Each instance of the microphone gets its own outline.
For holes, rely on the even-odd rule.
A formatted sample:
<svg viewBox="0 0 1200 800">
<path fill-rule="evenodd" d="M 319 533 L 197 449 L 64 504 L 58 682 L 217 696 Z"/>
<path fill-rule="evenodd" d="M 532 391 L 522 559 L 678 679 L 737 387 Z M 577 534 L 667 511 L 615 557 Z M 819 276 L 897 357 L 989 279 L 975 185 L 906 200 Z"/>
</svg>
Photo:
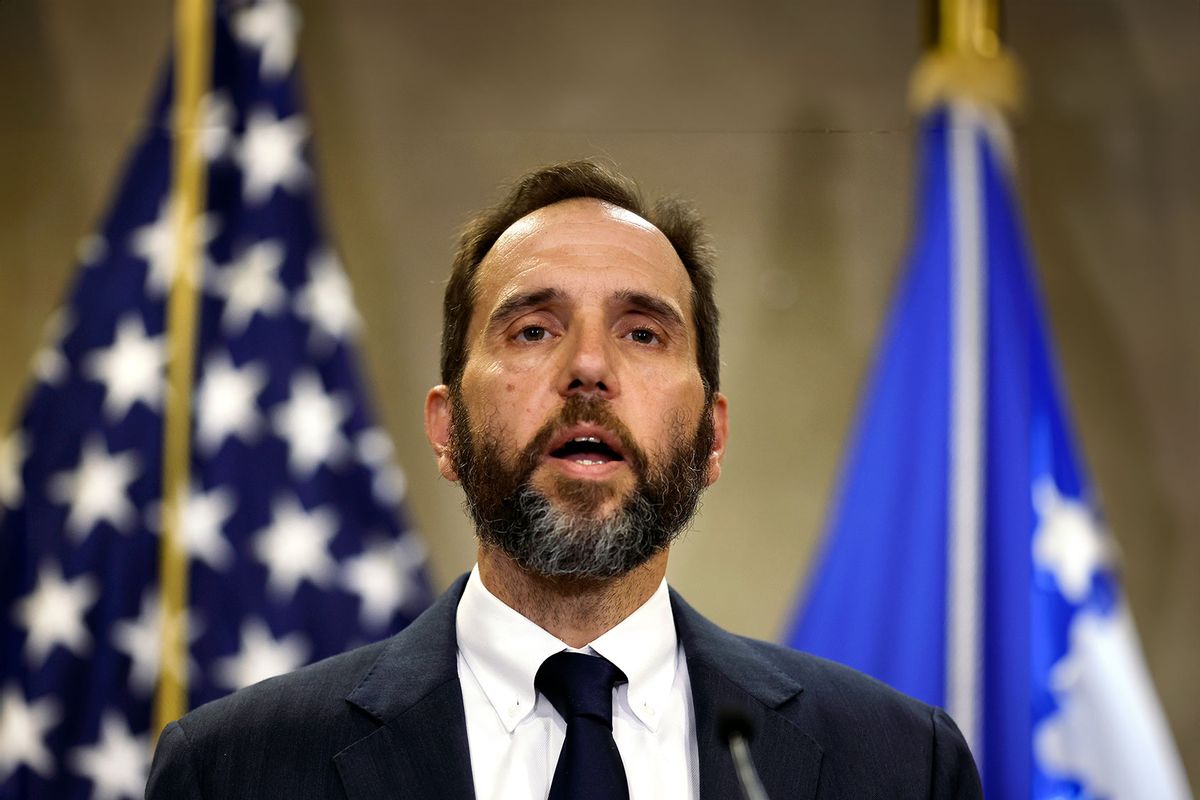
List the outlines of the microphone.
<svg viewBox="0 0 1200 800">
<path fill-rule="evenodd" d="M 717 733 L 730 752 L 744 800 L 769 800 L 750 755 L 749 744 L 754 732 L 753 724 L 747 715 L 739 709 L 725 708 L 718 711 Z"/>
</svg>

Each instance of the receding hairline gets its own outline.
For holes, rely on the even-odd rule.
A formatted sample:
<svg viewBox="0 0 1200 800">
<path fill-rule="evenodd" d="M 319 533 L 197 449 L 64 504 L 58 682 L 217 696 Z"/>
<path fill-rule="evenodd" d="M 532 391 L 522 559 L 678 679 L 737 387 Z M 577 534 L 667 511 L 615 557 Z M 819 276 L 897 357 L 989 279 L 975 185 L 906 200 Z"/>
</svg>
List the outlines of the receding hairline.
<svg viewBox="0 0 1200 800">
<path fill-rule="evenodd" d="M 489 262 L 504 258 L 530 237 L 546 230 L 535 223 L 539 215 L 564 213 L 572 207 L 597 209 L 604 219 L 620 224 L 626 225 L 653 236 L 661 256 L 665 257 L 686 290 L 686 302 L 678 309 L 671 308 L 670 316 L 679 317 L 680 322 L 694 328 L 695 287 L 687 268 L 674 245 L 661 229 L 637 213 L 621 206 L 594 197 L 578 197 L 567 199 L 535 209 L 514 222 L 503 231 L 476 266 L 471 278 L 470 289 L 471 314 L 468 318 L 468 332 L 474 327 L 477 315 L 483 314 L 483 324 L 487 325 L 487 318 L 495 312 L 480 308 L 480 281 L 485 267 Z M 648 296 L 639 291 L 625 291 L 628 296 L 642 298 Z M 541 287 L 541 291 L 558 291 L 553 286 Z M 512 241 L 510 235 L 514 230 L 519 239 Z M 698 347 L 698 332 L 693 331 Z M 573 224 L 560 219 L 559 224 Z M 579 220 L 577 224 L 584 224 L 585 220 Z M 670 306 L 670 302 L 658 301 Z"/>
<path fill-rule="evenodd" d="M 678 258 L 691 285 L 691 308 L 698 344 L 697 362 L 707 391 L 717 391 L 720 382 L 718 314 L 713 294 L 715 256 L 703 221 L 692 203 L 670 194 L 648 204 L 636 183 L 612 168 L 589 158 L 550 164 L 527 173 L 513 183 L 504 199 L 475 215 L 464 224 L 443 301 L 441 373 L 444 383 L 453 386 L 459 381 L 468 351 L 465 335 L 476 306 L 478 269 L 492 255 L 495 243 L 515 225 L 533 213 L 572 200 L 590 199 L 625 211 L 610 211 L 608 216 L 659 232 L 666 240 L 674 259 Z"/>
<path fill-rule="evenodd" d="M 569 198 L 536 208 L 513 222 L 503 230 L 478 262 L 472 280 L 472 299 L 476 297 L 478 273 L 489 260 L 515 248 L 521 242 L 541 229 L 538 225 L 539 217 L 564 213 L 571 208 L 593 208 L 612 221 L 631 226 L 655 235 L 659 243 L 686 273 L 686 267 L 673 243 L 659 227 L 635 211 L 599 198 L 587 196 Z"/>
</svg>

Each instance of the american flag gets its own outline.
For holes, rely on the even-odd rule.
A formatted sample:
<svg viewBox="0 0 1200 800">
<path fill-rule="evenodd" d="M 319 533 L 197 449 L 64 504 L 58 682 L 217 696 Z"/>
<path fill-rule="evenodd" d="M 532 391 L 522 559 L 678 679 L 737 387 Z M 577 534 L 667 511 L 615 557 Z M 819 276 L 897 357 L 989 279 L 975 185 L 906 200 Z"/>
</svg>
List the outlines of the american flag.
<svg viewBox="0 0 1200 800">
<path fill-rule="evenodd" d="M 294 75 L 298 13 L 283 0 L 217 7 L 214 27 L 211 90 L 205 98 L 202 146 L 207 166 L 207 211 L 198 223 L 204 252 L 193 398 L 191 484 L 182 538 L 190 560 L 188 701 L 192 707 L 259 680 L 391 633 L 406 625 L 431 600 L 422 547 L 403 513 L 404 483 L 386 433 L 371 421 L 353 349 L 360 324 L 346 277 L 317 220 L 307 121 L 301 109 Z M 141 798 L 149 764 L 151 710 L 161 655 L 158 588 L 167 295 L 176 247 L 170 214 L 171 92 L 169 71 L 106 222 L 81 248 L 79 273 L 64 309 L 55 314 L 33 368 L 35 379 L 19 423 L 0 443 L 0 798 Z"/>
</svg>

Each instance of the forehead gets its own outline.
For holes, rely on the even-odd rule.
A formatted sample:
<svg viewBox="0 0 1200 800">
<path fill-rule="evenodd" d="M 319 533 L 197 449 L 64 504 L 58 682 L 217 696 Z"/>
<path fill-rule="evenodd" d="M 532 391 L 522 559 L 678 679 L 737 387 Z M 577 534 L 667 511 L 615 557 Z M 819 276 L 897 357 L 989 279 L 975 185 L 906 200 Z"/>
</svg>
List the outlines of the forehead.
<svg viewBox="0 0 1200 800">
<path fill-rule="evenodd" d="M 575 198 L 538 209 L 515 222 L 501 235 L 480 264 L 475 277 L 476 313 L 487 313 L 489 308 L 512 294 L 536 288 L 560 288 L 571 294 L 590 291 L 603 292 L 631 291 L 648 292 L 675 301 L 686 318 L 690 320 L 691 281 L 673 246 L 659 229 L 635 213 L 595 199 Z"/>
</svg>

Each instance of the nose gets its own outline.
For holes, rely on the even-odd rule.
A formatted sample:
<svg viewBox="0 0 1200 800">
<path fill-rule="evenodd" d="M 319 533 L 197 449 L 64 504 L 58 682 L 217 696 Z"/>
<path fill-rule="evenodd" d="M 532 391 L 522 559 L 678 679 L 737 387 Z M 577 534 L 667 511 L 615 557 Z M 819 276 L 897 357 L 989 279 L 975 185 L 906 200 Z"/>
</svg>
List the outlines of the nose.
<svg viewBox="0 0 1200 800">
<path fill-rule="evenodd" d="M 615 397 L 619 390 L 617 378 L 614 367 L 616 358 L 615 343 L 604 326 L 598 325 L 579 325 L 568 334 L 564 365 L 559 380 L 559 393 L 565 397 L 575 394 L 594 395 L 607 399 Z"/>
</svg>

